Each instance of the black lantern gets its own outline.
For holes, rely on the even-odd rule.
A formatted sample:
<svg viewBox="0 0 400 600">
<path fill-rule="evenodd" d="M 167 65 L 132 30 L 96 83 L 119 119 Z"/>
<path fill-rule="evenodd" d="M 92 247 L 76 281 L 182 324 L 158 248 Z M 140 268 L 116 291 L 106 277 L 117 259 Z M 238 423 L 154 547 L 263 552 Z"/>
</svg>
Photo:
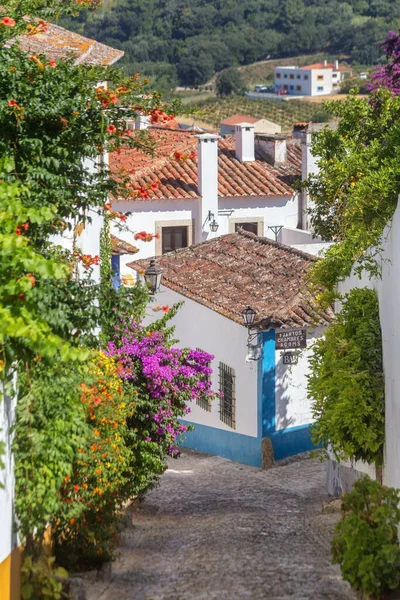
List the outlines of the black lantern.
<svg viewBox="0 0 400 600">
<path fill-rule="evenodd" d="M 218 230 L 219 226 L 219 225 L 215 218 L 214 214 L 210 211 L 209 211 L 207 220 L 209 221 L 209 227 L 211 232 L 215 232 Z"/>
<path fill-rule="evenodd" d="M 146 283 L 151 294 L 154 294 L 159 291 L 161 283 L 162 275 L 162 270 L 156 267 L 155 259 L 151 259 L 149 267 L 145 271 L 144 275 Z"/>
<path fill-rule="evenodd" d="M 256 315 L 256 311 L 249 306 L 242 311 L 242 316 L 244 323 L 248 329 L 249 328 L 250 328 L 254 321 Z"/>
</svg>

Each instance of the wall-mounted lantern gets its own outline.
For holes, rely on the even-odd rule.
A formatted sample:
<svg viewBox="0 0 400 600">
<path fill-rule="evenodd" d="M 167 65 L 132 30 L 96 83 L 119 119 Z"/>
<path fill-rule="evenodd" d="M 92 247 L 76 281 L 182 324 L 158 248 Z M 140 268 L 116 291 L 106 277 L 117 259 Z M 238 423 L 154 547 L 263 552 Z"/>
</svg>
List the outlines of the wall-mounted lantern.
<svg viewBox="0 0 400 600">
<path fill-rule="evenodd" d="M 145 270 L 144 277 L 148 288 L 150 293 L 154 294 L 158 292 L 160 288 L 162 277 L 162 270 L 156 266 L 155 259 L 151 259 L 149 267 Z"/>
<path fill-rule="evenodd" d="M 219 225 L 215 218 L 214 214 L 210 211 L 209 211 L 207 219 L 207 222 L 209 222 L 209 227 L 211 232 L 215 232 L 218 230 L 219 226 Z"/>
</svg>

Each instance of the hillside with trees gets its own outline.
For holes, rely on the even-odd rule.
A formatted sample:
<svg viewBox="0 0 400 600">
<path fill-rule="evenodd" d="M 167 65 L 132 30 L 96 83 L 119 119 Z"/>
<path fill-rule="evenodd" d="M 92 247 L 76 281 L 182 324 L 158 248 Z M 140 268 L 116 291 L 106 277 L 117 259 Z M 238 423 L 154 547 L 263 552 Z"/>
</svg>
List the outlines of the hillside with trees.
<svg viewBox="0 0 400 600">
<path fill-rule="evenodd" d="M 130 73 L 140 72 L 151 77 L 159 87 L 172 87 L 176 85 L 197 86 L 206 83 L 214 73 L 233 66 L 244 65 L 270 57 L 277 58 L 321 52 L 346 54 L 353 60 L 363 64 L 377 64 L 382 53 L 376 43 L 384 39 L 389 29 L 395 30 L 400 27 L 400 0 L 245 0 L 145 0 L 116 0 L 108 3 L 98 12 L 83 11 L 77 19 L 62 23 L 79 32 L 125 51 L 125 66 Z"/>
</svg>

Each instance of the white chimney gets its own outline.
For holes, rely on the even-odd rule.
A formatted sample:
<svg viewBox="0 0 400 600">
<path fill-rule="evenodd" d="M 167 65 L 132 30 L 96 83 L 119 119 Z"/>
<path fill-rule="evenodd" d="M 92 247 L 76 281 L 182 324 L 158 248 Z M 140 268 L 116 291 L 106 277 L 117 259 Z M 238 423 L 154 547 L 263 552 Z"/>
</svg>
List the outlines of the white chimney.
<svg viewBox="0 0 400 600">
<path fill-rule="evenodd" d="M 255 142 L 254 125 L 247 123 L 242 123 L 235 126 L 235 150 L 236 158 L 241 162 L 251 162 L 255 160 L 255 150 L 254 146 Z"/>
<path fill-rule="evenodd" d="M 149 126 L 150 120 L 150 116 L 141 115 L 135 118 L 135 128 L 136 130 L 140 130 L 147 129 Z"/>
<path fill-rule="evenodd" d="M 339 68 L 339 60 L 335 60 L 334 62 L 334 66 L 337 71 Z"/>
<path fill-rule="evenodd" d="M 198 191 L 201 198 L 200 218 L 197 229 L 196 243 L 206 240 L 210 235 L 210 229 L 209 225 L 211 221 L 210 214 L 218 222 L 218 144 L 219 136 L 214 134 L 205 133 L 197 136 L 198 142 Z"/>
<path fill-rule="evenodd" d="M 328 64 L 326 58 L 323 62 L 325 68 L 327 65 Z"/>
<path fill-rule="evenodd" d="M 275 167 L 287 162 L 287 141 L 285 136 L 277 135 L 257 134 L 256 139 L 256 144 L 260 152 L 271 165 Z"/>
</svg>

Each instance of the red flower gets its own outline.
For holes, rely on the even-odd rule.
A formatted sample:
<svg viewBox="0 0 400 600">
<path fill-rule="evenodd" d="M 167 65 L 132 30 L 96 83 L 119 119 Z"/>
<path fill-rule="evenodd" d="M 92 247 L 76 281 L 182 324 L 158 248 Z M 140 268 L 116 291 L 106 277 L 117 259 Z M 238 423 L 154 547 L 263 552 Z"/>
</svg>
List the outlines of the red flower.
<svg viewBox="0 0 400 600">
<path fill-rule="evenodd" d="M 160 239 L 161 235 L 160 237 L 160 233 L 156 233 L 154 236 L 154 238 L 159 239 Z"/>
<path fill-rule="evenodd" d="M 156 190 L 159 188 L 159 183 L 157 182 L 155 182 L 151 184 L 151 189 Z"/>
<path fill-rule="evenodd" d="M 78 492 L 80 488 L 79 485 L 74 485 L 73 488 L 75 492 Z"/>
<path fill-rule="evenodd" d="M 103 206 L 104 210 L 110 211 L 112 207 L 111 208 L 111 203 L 107 203 Z"/>
<path fill-rule="evenodd" d="M 36 283 L 36 280 L 33 274 L 32 273 L 28 273 L 27 275 L 26 273 L 26 277 L 30 280 L 32 287 L 34 287 Z"/>
<path fill-rule="evenodd" d="M 11 107 L 19 106 L 17 104 L 17 101 L 14 99 L 10 99 L 8 102 L 8 106 Z"/>
<path fill-rule="evenodd" d="M 123 222 L 125 222 L 127 219 L 127 215 L 125 214 L 121 214 L 119 217 L 119 219 Z"/>
<path fill-rule="evenodd" d="M 164 313 L 168 313 L 170 309 L 169 310 L 169 306 L 165 305 L 166 306 L 162 306 L 161 309 Z"/>
<path fill-rule="evenodd" d="M 139 240 L 145 241 L 146 239 L 147 233 L 144 231 L 143 231 L 136 234 L 135 234 L 134 238 L 136 241 Z"/>
<path fill-rule="evenodd" d="M 20 295 L 19 293 L 18 299 L 19 301 L 23 301 L 25 298 L 25 296 L 22 292 Z"/>
<path fill-rule="evenodd" d="M 107 132 L 110 133 L 115 133 L 117 131 L 117 127 L 116 129 L 115 125 L 112 124 L 107 127 Z"/>
<path fill-rule="evenodd" d="M 16 235 L 24 235 L 24 233 L 21 228 L 21 226 L 17 226 L 15 231 Z"/>
<path fill-rule="evenodd" d="M 52 68 L 56 68 L 57 66 L 57 64 L 55 60 L 53 59 L 52 58 L 49 62 L 49 66 Z"/>
<path fill-rule="evenodd" d="M 16 24 L 15 20 L 9 17 L 2 17 L 4 18 L 0 21 L 1 25 L 3 25 L 9 27 L 14 27 Z"/>
</svg>

